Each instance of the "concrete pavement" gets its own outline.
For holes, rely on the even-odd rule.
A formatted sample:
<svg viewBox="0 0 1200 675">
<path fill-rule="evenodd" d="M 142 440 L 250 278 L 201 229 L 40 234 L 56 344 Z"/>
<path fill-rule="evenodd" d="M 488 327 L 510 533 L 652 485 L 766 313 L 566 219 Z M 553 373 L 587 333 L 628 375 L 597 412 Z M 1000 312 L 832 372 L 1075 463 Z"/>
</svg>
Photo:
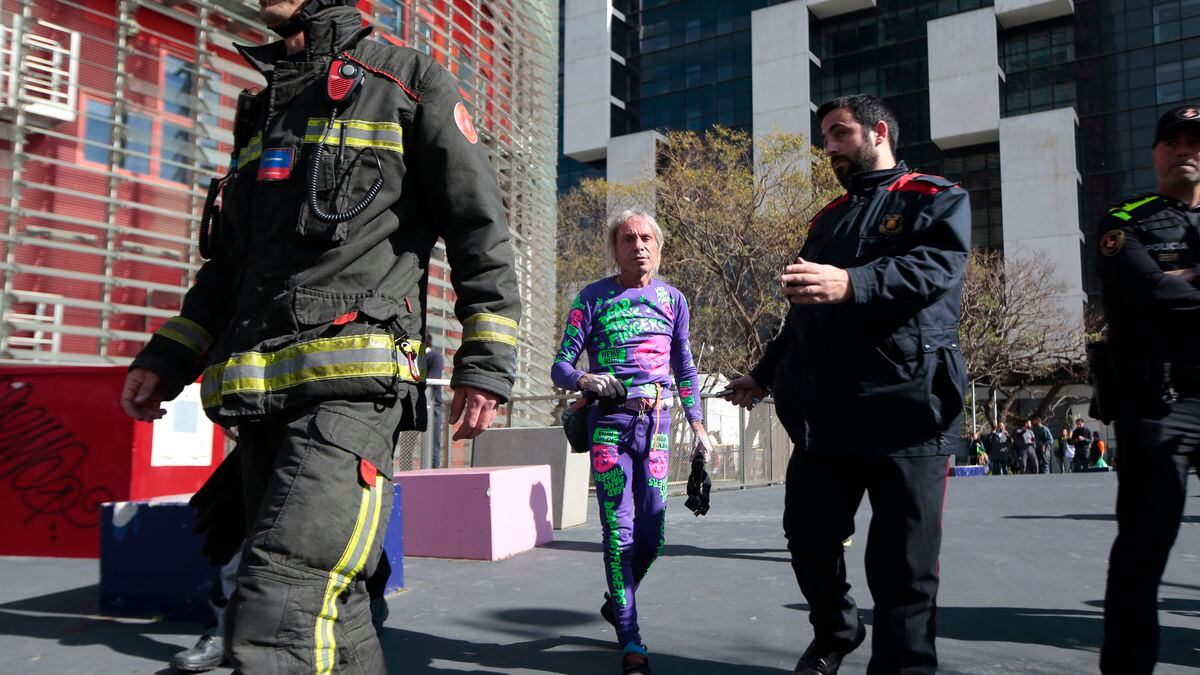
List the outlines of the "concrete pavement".
<svg viewBox="0 0 1200 675">
<path fill-rule="evenodd" d="M 1096 672 L 1107 556 L 1114 534 L 1115 476 L 1108 474 L 951 479 L 946 507 L 939 622 L 941 673 L 1053 675 Z M 612 630 L 598 615 L 603 589 L 599 528 L 594 515 L 588 525 L 557 533 L 554 544 L 496 563 L 408 558 L 408 591 L 390 597 L 391 616 L 382 639 L 392 673 L 612 674 L 619 671 Z M 671 498 L 666 548 L 638 595 L 644 635 L 658 675 L 708 674 L 751 675 L 788 672 L 811 638 L 803 601 L 792 576 L 779 524 L 784 489 L 778 486 L 714 494 L 711 514 L 697 519 L 682 507 L 683 496 Z M 201 626 L 174 622 L 111 619 L 96 616 L 97 562 L 0 557 L 0 673 L 84 673 L 91 675 L 171 672 L 164 666 L 174 652 L 191 645 Z M 1186 518 L 1167 570 L 1160 603 L 1163 632 L 1158 674 L 1200 673 L 1200 482 L 1192 479 Z M 871 603 L 862 568 L 869 504 L 864 503 L 848 559 L 851 581 L 868 625 Z M 863 673 L 870 653 L 870 640 L 846 660 L 841 673 Z"/>
</svg>

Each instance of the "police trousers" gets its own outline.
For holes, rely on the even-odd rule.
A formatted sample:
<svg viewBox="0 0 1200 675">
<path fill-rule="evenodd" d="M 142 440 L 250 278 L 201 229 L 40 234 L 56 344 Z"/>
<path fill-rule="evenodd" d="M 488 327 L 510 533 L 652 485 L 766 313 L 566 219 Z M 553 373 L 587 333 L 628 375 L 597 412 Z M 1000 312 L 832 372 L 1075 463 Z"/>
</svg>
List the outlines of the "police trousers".
<svg viewBox="0 0 1200 675">
<path fill-rule="evenodd" d="M 1200 474 L 1200 392 L 1167 404 L 1155 401 L 1138 417 L 1117 418 L 1115 426 L 1120 456 L 1116 513 L 1119 531 L 1111 549 L 1104 608 L 1105 625 L 1100 667 L 1106 675 L 1136 675 L 1152 673 L 1157 657 L 1159 641 L 1158 588 L 1184 513 L 1189 469 Z"/>
<path fill-rule="evenodd" d="M 248 533 L 235 591 L 227 609 L 226 650 L 236 672 L 246 675 L 293 675 L 303 673 L 352 673 L 356 675 L 386 674 L 382 651 L 372 624 L 366 581 L 376 570 L 394 494 L 390 481 L 393 453 L 402 415 L 401 405 L 388 401 L 336 401 L 323 403 L 291 415 L 238 425 Z"/>
<path fill-rule="evenodd" d="M 847 581 L 843 542 L 855 532 L 854 518 L 865 492 L 873 508 L 865 553 L 866 580 L 875 601 L 872 652 L 867 671 L 868 675 L 897 674 L 911 675 L 936 673 L 936 594 L 948 460 L 946 456 L 904 457 L 815 454 L 795 451 L 787 469 L 783 525 L 796 578 L 809 607 L 816 642 L 831 650 L 851 646 L 861 620 Z"/>
</svg>

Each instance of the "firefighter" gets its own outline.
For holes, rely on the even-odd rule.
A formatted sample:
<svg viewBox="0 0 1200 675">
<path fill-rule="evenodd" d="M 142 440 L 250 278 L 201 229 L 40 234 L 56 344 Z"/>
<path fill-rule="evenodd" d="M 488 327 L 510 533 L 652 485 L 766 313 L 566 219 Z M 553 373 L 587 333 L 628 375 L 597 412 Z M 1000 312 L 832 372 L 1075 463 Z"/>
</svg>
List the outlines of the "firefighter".
<svg viewBox="0 0 1200 675">
<path fill-rule="evenodd" d="M 1197 287 L 1200 255 L 1200 106 L 1191 103 L 1168 110 L 1158 121 L 1152 152 L 1157 181 L 1156 190 L 1116 202 L 1101 223 L 1097 267 L 1101 279 L 1115 381 L 1097 381 L 1098 416 L 1104 421 L 1114 420 L 1120 456 L 1116 510 L 1118 533 L 1111 550 L 1105 602 L 1105 629 L 1099 669 L 1106 674 L 1136 675 L 1152 673 L 1158 654 L 1157 589 L 1184 514 L 1188 473 L 1200 469 L 1200 353 L 1195 340 L 1200 331 L 1200 291 Z"/>
<path fill-rule="evenodd" d="M 242 450 L 241 478 L 247 517 L 247 541 L 227 617 L 227 649 L 235 668 L 244 673 L 386 673 L 382 652 L 372 627 L 365 583 L 376 567 L 393 493 L 389 483 L 393 450 L 400 430 L 423 428 L 426 422 L 422 366 L 423 302 L 432 247 L 441 236 L 451 268 L 463 341 L 453 363 L 451 423 L 462 422 L 453 438 L 471 439 L 487 428 L 514 385 L 519 304 L 512 250 L 498 183 L 454 79 L 423 53 L 370 41 L 360 13 L 346 0 L 262 0 L 259 16 L 284 40 L 238 50 L 267 81 L 265 90 L 239 98 L 231 170 L 211 188 L 207 215 L 219 194 L 220 212 L 201 228 L 202 246 L 209 256 L 184 300 L 181 313 L 163 324 L 132 364 L 120 401 L 128 414 L 145 422 L 163 416 L 161 405 L 202 374 L 201 399 L 208 416 L 220 425 L 238 425 Z"/>
</svg>

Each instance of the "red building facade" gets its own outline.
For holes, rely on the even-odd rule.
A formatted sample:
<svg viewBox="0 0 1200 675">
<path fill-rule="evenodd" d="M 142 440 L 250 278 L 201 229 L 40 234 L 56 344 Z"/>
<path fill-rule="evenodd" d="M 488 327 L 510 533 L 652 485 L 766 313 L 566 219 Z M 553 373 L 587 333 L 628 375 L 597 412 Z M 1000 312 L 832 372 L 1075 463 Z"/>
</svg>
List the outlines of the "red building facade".
<svg viewBox="0 0 1200 675">
<path fill-rule="evenodd" d="M 257 5 L 241 0 L 0 0 L 0 359 L 54 363 L 124 363 L 133 357 L 152 331 L 175 312 L 201 261 L 195 241 L 207 183 L 229 165 L 235 97 L 245 87 L 262 87 L 262 79 L 237 56 L 233 43 L 257 43 L 274 38 L 257 21 Z M 554 189 L 557 3 L 546 0 L 365 0 L 358 6 L 380 40 L 424 50 L 455 74 L 506 195 L 525 305 L 520 357 L 523 372 L 540 374 L 550 357 L 555 333 L 553 312 Z M 445 352 L 458 341 L 460 327 L 453 318 L 453 295 L 439 249 L 431 275 L 429 321 L 435 344 Z M 526 388 L 546 378 L 523 377 Z"/>
</svg>

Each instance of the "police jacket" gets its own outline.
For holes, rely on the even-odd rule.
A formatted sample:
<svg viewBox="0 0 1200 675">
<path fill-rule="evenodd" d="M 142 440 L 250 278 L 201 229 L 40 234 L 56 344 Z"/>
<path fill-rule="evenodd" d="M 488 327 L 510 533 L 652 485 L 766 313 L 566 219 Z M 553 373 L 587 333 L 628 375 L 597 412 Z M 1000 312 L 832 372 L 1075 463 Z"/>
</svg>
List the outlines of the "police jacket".
<svg viewBox="0 0 1200 675">
<path fill-rule="evenodd" d="M 451 75 L 426 55 L 370 40 L 357 10 L 339 5 L 319 11 L 305 23 L 306 61 L 288 60 L 283 42 L 239 49 L 246 61 L 265 76 L 268 86 L 239 111 L 231 169 L 221 191 L 221 214 L 209 235 L 210 259 L 201 267 L 179 313 L 156 332 L 132 365 L 151 369 L 166 380 L 172 397 L 203 372 L 202 402 L 211 419 L 226 424 L 331 399 L 398 397 L 410 405 L 420 399 L 423 309 L 431 250 L 442 236 L 457 296 L 455 312 L 463 326 L 462 347 L 456 352 L 452 386 L 470 385 L 507 399 L 514 381 L 519 303 L 512 251 L 497 180 Z M 366 71 L 360 90 L 336 109 L 325 92 L 332 58 L 341 55 Z M 311 175 L 314 202 L 325 214 L 350 211 L 382 179 L 375 198 L 362 211 L 340 223 L 321 220 L 309 206 L 309 163 L 318 144 L 322 144 L 324 159 Z M 414 405 L 417 417 L 406 426 L 423 424 L 423 405 Z"/>
<path fill-rule="evenodd" d="M 993 431 L 988 437 L 988 453 L 997 458 L 1001 455 L 1007 456 L 1013 444 L 1013 438 L 1004 432 Z"/>
<path fill-rule="evenodd" d="M 1110 341 L 1119 362 L 1127 367 L 1147 363 L 1200 364 L 1200 351 L 1197 347 L 1197 338 L 1200 334 L 1200 289 L 1183 279 L 1165 273 L 1174 270 L 1198 270 L 1200 243 L 1200 208 L 1193 208 L 1173 198 L 1147 192 L 1113 204 L 1100 224 L 1097 262 Z"/>
<path fill-rule="evenodd" d="M 847 269 L 854 295 L 845 303 L 822 305 L 791 305 L 781 330 L 751 373 L 756 382 L 774 390 L 777 413 L 799 451 L 854 454 L 929 455 L 953 453 L 958 441 L 965 377 L 958 337 L 963 275 L 969 251 L 970 213 L 968 192 L 942 177 L 913 173 L 902 162 L 894 169 L 855 174 L 848 193 L 828 204 L 810 223 L 809 235 L 799 255 L 806 260 Z"/>
</svg>

